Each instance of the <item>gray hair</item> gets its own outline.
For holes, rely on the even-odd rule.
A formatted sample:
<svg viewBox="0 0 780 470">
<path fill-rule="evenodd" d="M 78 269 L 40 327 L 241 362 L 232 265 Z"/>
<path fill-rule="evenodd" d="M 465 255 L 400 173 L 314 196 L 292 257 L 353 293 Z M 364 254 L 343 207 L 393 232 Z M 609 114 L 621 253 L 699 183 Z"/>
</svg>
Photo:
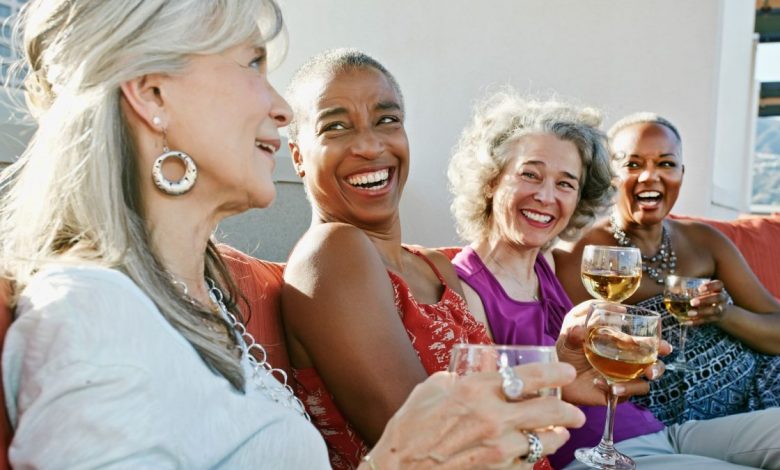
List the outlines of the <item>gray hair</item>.
<svg viewBox="0 0 780 470">
<path fill-rule="evenodd" d="M 450 191 L 454 197 L 451 207 L 459 234 L 465 241 L 478 242 L 488 238 L 492 213 L 492 199 L 489 195 L 491 185 L 512 159 L 511 146 L 520 137 L 531 134 L 548 133 L 575 144 L 582 162 L 583 171 L 578 204 L 567 226 L 560 235 L 564 239 L 574 239 L 581 229 L 593 221 L 598 214 L 609 206 L 615 190 L 611 183 L 613 174 L 610 168 L 605 136 L 598 128 L 601 122 L 601 114 L 593 108 L 577 108 L 572 105 L 553 100 L 543 101 L 532 100 L 521 96 L 510 86 L 477 103 L 470 124 L 465 128 L 455 149 L 447 171 Z"/>
<path fill-rule="evenodd" d="M 151 246 L 139 196 L 141 172 L 133 139 L 120 104 L 120 83 L 150 73 L 180 74 L 192 55 L 216 53 L 245 42 L 264 45 L 277 36 L 284 38 L 281 14 L 273 0 L 54 0 L 31 2 L 22 11 L 17 28 L 21 28 L 27 72 L 25 80 L 26 102 L 39 127 L 24 153 L 0 178 L 0 186 L 5 193 L 0 204 L 0 258 L 2 273 L 13 281 L 15 297 L 47 262 L 90 263 L 123 271 L 152 298 L 165 318 L 193 345 L 205 362 L 228 379 L 239 390 L 245 386 L 239 359 L 224 346 L 225 337 L 214 330 L 215 316 L 183 298 Z M 206 251 L 206 274 L 227 287 L 229 308 L 235 311 L 236 288 L 212 241 Z"/>
<path fill-rule="evenodd" d="M 290 142 L 296 142 L 298 137 L 300 116 L 304 116 L 303 110 L 311 103 L 304 102 L 306 98 L 300 95 L 304 85 L 316 79 L 330 77 L 346 71 L 372 68 L 382 73 L 387 78 L 399 98 L 402 112 L 404 107 L 402 92 L 394 76 L 379 62 L 371 56 L 356 49 L 348 48 L 340 48 L 322 52 L 311 57 L 296 70 L 285 92 L 285 97 L 293 111 L 293 117 L 288 127 L 288 134 Z"/>
<path fill-rule="evenodd" d="M 649 112 L 638 112 L 626 116 L 620 119 L 610 127 L 607 134 L 610 144 L 618 133 L 628 127 L 638 124 L 655 124 L 666 128 L 672 132 L 676 139 L 682 153 L 682 141 L 681 136 L 677 128 L 667 119 L 655 113 Z"/>
</svg>

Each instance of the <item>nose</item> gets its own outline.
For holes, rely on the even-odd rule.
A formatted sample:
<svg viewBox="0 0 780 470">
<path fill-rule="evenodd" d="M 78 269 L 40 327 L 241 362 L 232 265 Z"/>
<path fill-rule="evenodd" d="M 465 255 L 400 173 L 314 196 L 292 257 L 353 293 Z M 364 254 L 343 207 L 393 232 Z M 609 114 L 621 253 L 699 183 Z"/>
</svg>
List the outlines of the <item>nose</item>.
<svg viewBox="0 0 780 470">
<path fill-rule="evenodd" d="M 381 137 L 377 135 L 373 129 L 364 129 L 357 132 L 352 143 L 351 149 L 353 154 L 368 159 L 372 159 L 381 155 L 384 150 L 384 143 Z"/>
<path fill-rule="evenodd" d="M 554 203 L 554 186 L 555 182 L 551 179 L 547 180 L 542 182 L 534 195 L 534 199 L 538 202 L 545 204 Z"/>
<path fill-rule="evenodd" d="M 271 108 L 269 114 L 276 124 L 277 128 L 286 127 L 290 122 L 293 115 L 292 110 L 288 102 L 277 92 L 275 88 L 271 86 Z"/>
<path fill-rule="evenodd" d="M 648 163 L 646 167 L 640 173 L 637 182 L 644 182 L 649 181 L 657 179 L 657 173 L 655 165 L 652 163 Z"/>
</svg>

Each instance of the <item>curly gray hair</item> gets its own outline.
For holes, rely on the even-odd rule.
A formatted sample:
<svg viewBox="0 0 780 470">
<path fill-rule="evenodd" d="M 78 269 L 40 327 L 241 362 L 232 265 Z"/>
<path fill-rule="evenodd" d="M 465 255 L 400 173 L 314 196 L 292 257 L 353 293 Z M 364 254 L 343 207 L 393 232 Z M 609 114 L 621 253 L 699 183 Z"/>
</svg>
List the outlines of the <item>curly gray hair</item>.
<svg viewBox="0 0 780 470">
<path fill-rule="evenodd" d="M 513 89 L 508 87 L 482 100 L 475 108 L 472 121 L 463 131 L 451 159 L 448 170 L 449 188 L 454 197 L 451 207 L 460 237 L 470 242 L 478 242 L 488 238 L 492 211 L 492 199 L 489 195 L 490 187 L 512 158 L 511 145 L 522 136 L 538 133 L 550 133 L 575 145 L 582 160 L 583 171 L 578 204 L 566 228 L 561 233 L 561 238 L 568 240 L 576 238 L 580 229 L 591 223 L 597 215 L 610 205 L 615 190 L 611 182 L 613 175 L 610 166 L 605 134 L 597 128 L 601 123 L 601 114 L 593 108 L 580 108 L 554 100 L 540 101 L 524 98 Z"/>
</svg>

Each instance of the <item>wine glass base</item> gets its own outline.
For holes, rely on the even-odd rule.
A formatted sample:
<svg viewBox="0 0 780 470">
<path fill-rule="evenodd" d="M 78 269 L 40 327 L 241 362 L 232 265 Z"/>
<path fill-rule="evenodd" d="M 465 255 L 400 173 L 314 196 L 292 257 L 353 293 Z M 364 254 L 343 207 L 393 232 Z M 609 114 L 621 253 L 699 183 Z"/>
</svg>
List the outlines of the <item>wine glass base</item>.
<svg viewBox="0 0 780 470">
<path fill-rule="evenodd" d="M 582 448 L 575 451 L 575 456 L 578 461 L 592 468 L 608 470 L 636 470 L 636 463 L 629 457 L 620 453 L 613 448 L 607 451 L 598 447 L 593 448 Z"/>
<path fill-rule="evenodd" d="M 686 373 L 691 371 L 692 369 L 688 364 L 682 363 L 673 362 L 665 365 L 665 370 L 668 371 L 680 373 Z"/>
</svg>

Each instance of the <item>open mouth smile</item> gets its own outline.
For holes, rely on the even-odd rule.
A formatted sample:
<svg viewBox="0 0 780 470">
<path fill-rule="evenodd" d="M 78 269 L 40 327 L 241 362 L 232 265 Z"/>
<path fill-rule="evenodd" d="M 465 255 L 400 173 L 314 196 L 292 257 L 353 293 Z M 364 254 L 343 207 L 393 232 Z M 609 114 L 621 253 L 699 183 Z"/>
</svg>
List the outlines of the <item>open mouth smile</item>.
<svg viewBox="0 0 780 470">
<path fill-rule="evenodd" d="M 392 170 L 389 168 L 384 168 L 378 170 L 354 175 L 347 177 L 346 180 L 349 185 L 362 190 L 374 191 L 378 191 L 388 186 L 392 175 Z"/>
</svg>

